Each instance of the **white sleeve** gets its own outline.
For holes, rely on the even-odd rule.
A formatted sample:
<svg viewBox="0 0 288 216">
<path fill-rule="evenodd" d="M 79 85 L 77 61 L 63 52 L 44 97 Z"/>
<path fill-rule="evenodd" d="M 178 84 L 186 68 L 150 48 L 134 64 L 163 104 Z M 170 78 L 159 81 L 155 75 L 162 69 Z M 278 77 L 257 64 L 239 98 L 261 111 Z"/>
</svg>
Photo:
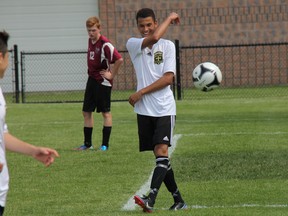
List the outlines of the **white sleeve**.
<svg viewBox="0 0 288 216">
<path fill-rule="evenodd" d="M 4 125 L 4 131 L 2 132 L 7 133 L 8 131 L 8 127 L 6 123 Z"/>
<path fill-rule="evenodd" d="M 164 73 L 169 72 L 174 72 L 172 73 L 176 74 L 176 51 L 174 43 L 171 41 L 167 41 L 165 54 L 164 59 L 165 57 L 165 62 L 163 70 Z"/>
<path fill-rule="evenodd" d="M 132 61 L 134 60 L 137 55 L 141 53 L 142 50 L 141 49 L 142 43 L 144 39 L 145 38 L 132 38 L 128 39 L 128 40 L 126 44 L 126 47 L 128 51 Z"/>
</svg>

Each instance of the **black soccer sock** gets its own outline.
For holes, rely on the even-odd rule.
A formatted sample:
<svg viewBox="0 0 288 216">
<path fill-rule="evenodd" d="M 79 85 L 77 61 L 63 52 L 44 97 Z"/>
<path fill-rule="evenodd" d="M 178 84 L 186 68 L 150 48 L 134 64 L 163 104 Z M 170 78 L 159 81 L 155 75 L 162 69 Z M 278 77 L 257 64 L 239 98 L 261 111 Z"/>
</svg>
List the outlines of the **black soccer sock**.
<svg viewBox="0 0 288 216">
<path fill-rule="evenodd" d="M 4 212 L 5 207 L 1 206 L 0 207 L 0 216 L 1 216 L 5 213 Z"/>
<path fill-rule="evenodd" d="M 91 147 L 92 145 L 92 135 L 93 127 L 84 127 L 84 145 L 87 147 Z"/>
<path fill-rule="evenodd" d="M 173 197 L 175 203 L 179 203 L 178 202 L 184 203 L 184 199 L 183 201 L 180 191 L 177 189 L 175 192 L 171 193 Z"/>
<path fill-rule="evenodd" d="M 149 198 L 150 198 L 153 205 L 154 205 L 155 201 L 156 198 L 161 185 L 166 175 L 169 162 L 169 161 L 168 157 L 163 156 L 161 157 L 157 157 L 156 160 L 156 166 L 154 170 L 151 182 L 151 187 L 150 185 L 151 190 L 149 194 Z"/>
<path fill-rule="evenodd" d="M 165 180 L 163 180 L 168 190 L 172 195 L 175 203 L 180 202 L 184 202 L 180 193 L 177 186 L 175 179 L 173 170 L 169 162 L 168 169 L 168 170 L 164 179 Z"/>
<path fill-rule="evenodd" d="M 106 147 L 108 148 L 109 146 L 109 141 L 112 128 L 112 126 L 103 126 L 102 133 L 102 145 L 108 146 Z"/>
</svg>

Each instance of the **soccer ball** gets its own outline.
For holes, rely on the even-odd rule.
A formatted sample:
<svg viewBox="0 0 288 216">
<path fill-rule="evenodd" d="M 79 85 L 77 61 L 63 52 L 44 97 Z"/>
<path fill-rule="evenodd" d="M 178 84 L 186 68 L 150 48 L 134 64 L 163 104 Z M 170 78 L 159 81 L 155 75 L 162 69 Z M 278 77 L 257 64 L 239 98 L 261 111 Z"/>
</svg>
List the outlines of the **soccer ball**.
<svg viewBox="0 0 288 216">
<path fill-rule="evenodd" d="M 213 63 L 209 62 L 205 62 L 196 66 L 192 73 L 193 82 L 196 88 L 197 88 L 205 92 L 206 92 L 210 91 L 219 86 L 222 80 L 222 75 L 221 71 L 218 67 L 218 66 Z"/>
</svg>

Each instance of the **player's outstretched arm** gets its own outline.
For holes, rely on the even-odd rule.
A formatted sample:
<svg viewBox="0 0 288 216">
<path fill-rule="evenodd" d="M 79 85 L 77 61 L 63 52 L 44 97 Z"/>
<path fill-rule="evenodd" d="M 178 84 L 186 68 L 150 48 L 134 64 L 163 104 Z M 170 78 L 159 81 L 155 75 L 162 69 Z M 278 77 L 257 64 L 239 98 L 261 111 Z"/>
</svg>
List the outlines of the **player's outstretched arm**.
<svg viewBox="0 0 288 216">
<path fill-rule="evenodd" d="M 15 137 L 9 133 L 4 133 L 4 138 L 6 149 L 10 151 L 27 155 L 31 156 L 37 160 L 43 163 L 47 167 L 51 165 L 54 161 L 55 157 L 59 157 L 59 155 L 57 151 L 53 149 L 45 147 L 40 147 L 32 145 L 21 140 Z"/>
</svg>

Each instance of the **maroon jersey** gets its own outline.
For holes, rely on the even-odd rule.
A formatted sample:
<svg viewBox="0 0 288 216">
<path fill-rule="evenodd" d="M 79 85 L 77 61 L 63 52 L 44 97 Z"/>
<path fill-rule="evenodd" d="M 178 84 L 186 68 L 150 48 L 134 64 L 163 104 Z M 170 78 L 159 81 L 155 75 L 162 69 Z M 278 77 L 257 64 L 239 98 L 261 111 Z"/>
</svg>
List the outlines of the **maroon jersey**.
<svg viewBox="0 0 288 216">
<path fill-rule="evenodd" d="M 100 71 L 103 70 L 110 69 L 110 64 L 116 63 L 114 62 L 122 57 L 117 50 L 111 43 L 107 38 L 101 35 L 97 42 L 93 44 L 91 39 L 89 37 L 88 44 L 87 62 L 88 68 L 88 75 L 103 85 L 110 86 L 113 84 L 112 80 L 108 80 L 104 78 L 100 75 Z"/>
</svg>

